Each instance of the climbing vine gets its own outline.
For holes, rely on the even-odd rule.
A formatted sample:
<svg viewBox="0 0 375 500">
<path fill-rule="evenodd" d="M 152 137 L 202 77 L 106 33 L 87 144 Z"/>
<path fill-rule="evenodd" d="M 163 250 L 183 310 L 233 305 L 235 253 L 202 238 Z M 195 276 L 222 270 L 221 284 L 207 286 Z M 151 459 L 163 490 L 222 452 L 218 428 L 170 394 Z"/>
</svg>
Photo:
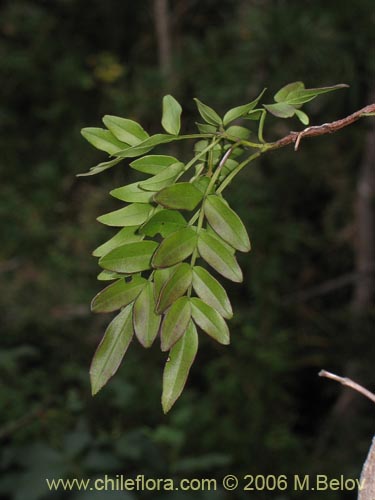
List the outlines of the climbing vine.
<svg viewBox="0 0 375 500">
<path fill-rule="evenodd" d="M 116 372 L 131 342 L 135 338 L 147 349 L 159 338 L 162 352 L 167 352 L 163 378 L 162 408 L 168 412 L 182 392 L 198 349 L 198 329 L 224 345 L 230 344 L 230 333 L 227 323 L 233 316 L 233 309 L 222 281 L 242 282 L 242 271 L 236 259 L 236 252 L 249 252 L 250 241 L 244 224 L 225 199 L 224 192 L 236 175 L 252 161 L 269 151 L 293 142 L 297 148 L 302 135 L 318 135 L 317 127 L 309 127 L 300 133 L 291 133 L 285 143 L 264 141 L 264 128 L 267 116 L 271 114 L 279 118 L 297 117 L 304 125 L 308 125 L 310 117 L 300 108 L 319 95 L 347 86 L 342 84 L 329 87 L 306 89 L 302 82 L 295 82 L 285 86 L 275 94 L 273 103 L 260 105 L 265 89 L 251 102 L 231 109 L 222 117 L 213 109 L 199 100 L 195 100 L 202 122 L 197 124 L 198 133 L 180 134 L 182 107 L 170 94 L 163 98 L 161 125 L 165 132 L 150 136 L 135 120 L 113 116 L 103 116 L 104 128 L 83 128 L 82 135 L 94 147 L 108 154 L 110 159 L 93 167 L 81 176 L 95 175 L 130 159 L 129 167 L 145 175 L 144 180 L 113 189 L 110 194 L 126 205 L 97 219 L 104 225 L 121 228 L 112 238 L 94 250 L 93 255 L 99 259 L 100 272 L 98 280 L 113 282 L 94 297 L 91 306 L 94 313 L 119 312 L 108 326 L 93 358 L 90 370 L 92 393 L 96 394 Z M 151 153 L 158 146 L 180 140 L 194 141 L 192 157 L 186 164 L 171 155 Z"/>
</svg>

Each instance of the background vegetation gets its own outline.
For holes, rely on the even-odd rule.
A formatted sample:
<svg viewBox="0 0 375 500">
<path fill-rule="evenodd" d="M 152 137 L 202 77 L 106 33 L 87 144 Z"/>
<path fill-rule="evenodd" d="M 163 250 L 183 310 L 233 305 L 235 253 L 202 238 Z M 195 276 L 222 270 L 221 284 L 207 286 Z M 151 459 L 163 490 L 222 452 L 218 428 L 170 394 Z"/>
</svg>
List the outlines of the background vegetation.
<svg viewBox="0 0 375 500">
<path fill-rule="evenodd" d="M 363 245 L 371 249 L 371 236 L 364 237 L 359 184 L 371 163 L 371 146 L 375 133 L 366 119 L 334 136 L 303 140 L 298 154 L 289 149 L 274 152 L 241 174 L 228 192 L 230 203 L 247 224 L 254 250 L 240 259 L 246 279 L 230 289 L 236 317 L 231 321 L 232 345 L 225 348 L 202 337 L 201 347 L 185 393 L 168 416 L 162 416 L 160 405 L 162 355 L 157 348 L 146 351 L 133 344 L 118 375 L 96 398 L 90 396 L 88 365 L 109 317 L 90 315 L 89 300 L 102 286 L 96 281 L 97 265 L 89 253 L 111 233 L 95 221 L 95 217 L 118 206 L 107 194 L 110 189 L 130 181 L 134 173 L 122 166 L 91 179 L 74 177 L 104 158 L 81 138 L 79 131 L 83 126 L 99 126 L 102 114 L 125 116 L 139 121 L 150 133 L 160 131 L 161 96 L 170 91 L 183 103 L 185 132 L 191 129 L 197 116 L 192 98 L 196 96 L 221 111 L 254 98 L 267 85 L 270 97 L 285 83 L 301 79 L 309 87 L 348 82 L 350 89 L 322 97 L 307 107 L 314 125 L 340 118 L 370 102 L 374 78 L 374 12 L 372 0 L 342 1 L 242 0 L 178 0 L 169 3 L 170 49 L 165 48 L 155 15 L 159 2 L 118 2 L 114 0 L 3 0 L 0 5 L 0 74 L 1 84 L 0 137 L 1 212 L 0 289 L 1 344 L 0 351 L 0 499 L 18 500 L 117 498 L 219 499 L 246 498 L 243 493 L 132 494 L 47 493 L 45 477 L 94 477 L 106 474 L 146 475 L 150 477 L 221 477 L 227 474 L 294 474 L 301 473 L 358 476 L 374 430 L 372 408 L 360 397 L 316 376 L 321 367 L 352 376 L 371 389 L 375 383 L 371 274 L 375 263 L 361 260 Z M 266 130 L 267 138 L 277 138 L 302 126 L 295 120 L 275 121 Z M 322 492 L 319 499 L 354 499 L 354 494 Z M 173 154 L 185 159 L 190 151 L 174 147 Z M 295 493 L 287 491 L 280 499 L 296 499 Z M 299 494 L 298 498 L 316 498 L 315 494 Z M 255 498 L 277 498 L 259 492 Z"/>
</svg>

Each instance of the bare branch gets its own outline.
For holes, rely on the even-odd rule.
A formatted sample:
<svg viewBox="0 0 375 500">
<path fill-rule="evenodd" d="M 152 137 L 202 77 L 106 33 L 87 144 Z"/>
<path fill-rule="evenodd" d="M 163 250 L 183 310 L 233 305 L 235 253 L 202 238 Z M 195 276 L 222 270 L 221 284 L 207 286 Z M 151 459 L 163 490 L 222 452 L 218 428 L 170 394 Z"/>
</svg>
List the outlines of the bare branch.
<svg viewBox="0 0 375 500">
<path fill-rule="evenodd" d="M 338 382 L 345 386 L 347 386 L 360 393 L 375 403 L 375 394 L 371 392 L 359 384 L 350 379 L 346 377 L 341 377 L 325 370 L 321 370 L 318 375 L 322 377 L 328 378 Z"/>
<path fill-rule="evenodd" d="M 357 121 L 364 116 L 375 112 L 375 103 L 368 105 L 363 108 L 344 118 L 330 123 L 326 123 L 319 126 L 310 126 L 300 132 L 293 132 L 275 142 L 270 144 L 270 149 L 277 149 L 293 143 L 295 144 L 295 150 L 298 149 L 300 142 L 303 137 L 308 137 L 324 135 L 328 133 L 333 133 Z"/>
</svg>

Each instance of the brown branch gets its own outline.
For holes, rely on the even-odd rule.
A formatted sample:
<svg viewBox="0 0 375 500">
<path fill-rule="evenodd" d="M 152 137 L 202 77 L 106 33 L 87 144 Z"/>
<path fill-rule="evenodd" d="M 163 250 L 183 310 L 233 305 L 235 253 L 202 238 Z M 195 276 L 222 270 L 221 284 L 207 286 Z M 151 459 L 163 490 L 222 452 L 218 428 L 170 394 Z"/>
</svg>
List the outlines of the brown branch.
<svg viewBox="0 0 375 500">
<path fill-rule="evenodd" d="M 295 144 L 295 150 L 298 149 L 300 142 L 303 137 L 310 137 L 323 135 L 329 133 L 333 133 L 355 122 L 364 116 L 370 113 L 375 113 L 375 103 L 368 105 L 363 108 L 344 118 L 330 123 L 325 123 L 319 126 L 310 126 L 300 132 L 291 132 L 286 136 L 270 144 L 270 149 L 277 149 L 293 143 Z"/>
<path fill-rule="evenodd" d="M 331 379 L 340 383 L 345 386 L 347 386 L 360 393 L 375 403 L 375 394 L 371 392 L 359 384 L 350 379 L 346 377 L 341 377 L 325 370 L 321 370 L 318 375 L 324 377 Z"/>
</svg>

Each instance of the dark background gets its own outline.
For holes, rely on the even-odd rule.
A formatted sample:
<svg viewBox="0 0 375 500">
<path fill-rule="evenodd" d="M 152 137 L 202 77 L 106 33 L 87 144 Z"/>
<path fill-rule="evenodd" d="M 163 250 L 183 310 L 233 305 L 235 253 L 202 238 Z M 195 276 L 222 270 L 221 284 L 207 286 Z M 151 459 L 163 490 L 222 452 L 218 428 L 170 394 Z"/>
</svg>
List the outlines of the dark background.
<svg viewBox="0 0 375 500">
<path fill-rule="evenodd" d="M 356 495 L 342 492 L 200 493 L 48 493 L 44 478 L 145 474 L 150 477 L 221 477 L 227 474 L 323 474 L 358 478 L 374 429 L 374 412 L 370 402 L 331 381 L 316 377 L 321 367 L 353 377 L 370 389 L 375 389 L 372 292 L 373 248 L 371 236 L 374 205 L 359 187 L 371 192 L 374 135 L 370 117 L 332 136 L 302 140 L 298 154 L 291 147 L 273 152 L 243 172 L 228 189 L 228 200 L 246 222 L 254 250 L 239 259 L 246 275 L 243 284 L 228 287 L 236 315 L 230 323 L 233 343 L 225 348 L 201 336 L 200 350 L 184 394 L 167 417 L 162 414 L 160 403 L 163 357 L 156 346 L 150 352 L 132 344 L 116 377 L 93 399 L 90 394 L 88 371 L 90 360 L 110 317 L 89 312 L 90 298 L 102 288 L 95 278 L 99 267 L 90 252 L 113 233 L 96 222 L 96 217 L 119 206 L 107 191 L 133 180 L 125 163 L 98 176 L 78 179 L 74 176 L 106 158 L 90 147 L 78 133 L 83 126 L 99 126 L 103 113 L 135 118 L 150 132 L 160 132 L 161 97 L 171 91 L 184 106 L 183 129 L 192 132 L 197 115 L 192 98 L 197 96 L 220 112 L 253 99 L 265 85 L 269 88 L 264 102 L 272 102 L 272 94 L 289 81 L 302 80 L 309 87 L 346 83 L 351 87 L 322 97 L 306 106 L 314 125 L 343 117 L 371 102 L 374 83 L 374 6 L 371 0 L 342 1 L 242 0 L 177 0 L 169 2 L 170 50 L 162 54 L 154 13 L 158 1 L 72 0 L 11 0 L 0 2 L 0 232 L 0 341 L 0 499 L 18 500 L 117 498 L 206 499 L 254 498 L 348 500 Z M 266 138 L 272 140 L 302 127 L 296 120 L 270 120 L 266 124 Z M 189 144 L 173 151 L 183 159 L 189 158 Z"/>
</svg>

